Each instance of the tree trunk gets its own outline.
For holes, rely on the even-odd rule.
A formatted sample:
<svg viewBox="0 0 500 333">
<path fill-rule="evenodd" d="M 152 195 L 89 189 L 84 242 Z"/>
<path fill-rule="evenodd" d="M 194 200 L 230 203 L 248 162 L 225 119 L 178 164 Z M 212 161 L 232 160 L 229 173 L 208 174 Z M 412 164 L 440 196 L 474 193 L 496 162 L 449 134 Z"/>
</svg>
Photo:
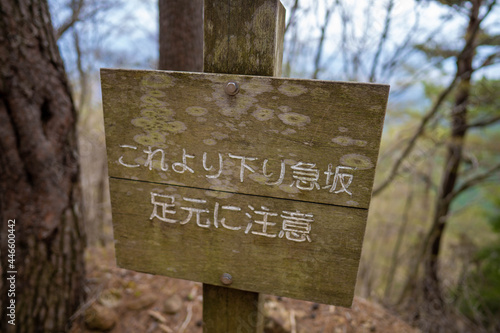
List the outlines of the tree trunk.
<svg viewBox="0 0 500 333">
<path fill-rule="evenodd" d="M 159 69 L 166 70 L 170 70 L 200 72 L 203 71 L 203 0 L 159 0 L 159 18 L 160 16 L 159 35 L 160 54 L 159 61 Z"/>
<path fill-rule="evenodd" d="M 85 234 L 80 216 L 80 191 L 76 133 L 76 115 L 63 66 L 55 40 L 46 0 L 0 0 L 0 196 L 2 277 L 1 281 L 0 332 L 62 332 L 68 329 L 69 319 L 75 312 L 82 299 L 83 293 Z M 8 234 L 15 234 L 15 262 L 7 262 Z M 10 319 L 7 307 L 15 300 L 15 326 L 9 324 Z M 15 276 L 15 295 L 11 292 L 13 285 L 7 282 L 7 277 Z M 8 220 L 15 220 L 14 230 L 8 228 Z"/>
<path fill-rule="evenodd" d="M 450 210 L 451 198 L 457 180 L 459 167 L 462 161 L 463 151 L 467 129 L 467 105 L 469 100 L 473 60 L 476 48 L 478 27 L 480 23 L 479 12 L 482 0 L 471 1 L 472 6 L 470 10 L 469 23 L 465 36 L 466 44 L 457 59 L 457 76 L 460 80 L 455 97 L 454 106 L 451 113 L 451 132 L 442 180 L 436 203 L 436 208 L 431 228 L 426 239 L 426 248 L 423 260 L 424 266 L 423 291 L 424 300 L 435 309 L 442 309 L 444 305 L 438 274 L 438 258 L 440 253 L 442 240 L 447 223 L 447 218 Z"/>
</svg>

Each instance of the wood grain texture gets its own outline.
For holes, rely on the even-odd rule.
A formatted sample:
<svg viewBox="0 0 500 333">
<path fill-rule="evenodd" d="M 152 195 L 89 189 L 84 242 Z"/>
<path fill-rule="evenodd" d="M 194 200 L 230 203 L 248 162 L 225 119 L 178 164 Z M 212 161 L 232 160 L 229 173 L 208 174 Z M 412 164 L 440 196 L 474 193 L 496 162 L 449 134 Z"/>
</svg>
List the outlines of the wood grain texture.
<svg viewBox="0 0 500 333">
<path fill-rule="evenodd" d="M 263 303 L 260 293 L 255 293 L 204 284 L 203 289 L 204 304 L 203 311 L 203 318 L 204 326 L 210 328 L 210 332 L 248 332 L 263 333 L 264 318 Z M 210 299 L 210 304 L 205 303 L 205 299 Z"/>
<path fill-rule="evenodd" d="M 101 75 L 117 257 L 120 267 L 218 285 L 221 274 L 228 272 L 236 278 L 231 288 L 278 295 L 350 307 L 353 295 L 388 91 L 388 87 L 381 85 L 285 79 L 232 75 L 150 71 L 102 70 Z M 279 235 L 285 227 L 281 218 L 285 211 L 308 213 L 315 217 L 310 232 L 310 241 L 296 242 Z M 174 214 L 167 215 L 177 223 L 162 222 L 157 218 L 150 219 L 154 208 L 151 192 L 166 196 L 175 196 Z M 258 221 L 251 208 L 274 213 L 268 232 L 274 234 L 273 238 L 244 232 L 251 220 Z M 297 183 L 295 167 L 301 163 L 315 164 L 319 187 L 305 188 L 315 182 Z M 335 193 L 324 187 L 334 179 L 333 170 L 338 166 L 346 167 L 343 172 L 352 176 L 352 182 L 347 186 L 349 177 L 342 179 L 349 192 Z M 204 221 L 211 219 L 211 226 L 204 228 L 187 219 L 189 207 L 203 210 L 199 217 Z M 232 80 L 240 83 L 240 93 L 234 96 L 224 94 L 224 84 Z M 225 215 L 229 225 L 239 231 L 214 226 L 216 204 L 220 218 Z M 282 161 L 285 170 L 281 185 L 265 185 L 270 181 L 277 181 Z M 222 207 L 238 207 L 240 211 L 222 211 Z M 330 164 L 332 172 L 329 181 L 326 173 Z M 267 158 L 267 170 L 261 170 Z M 335 190 L 343 189 L 338 181 Z M 244 156 L 246 165 L 241 167 Z"/>
<path fill-rule="evenodd" d="M 205 33 L 204 44 L 204 72 L 273 76 L 280 76 L 283 53 L 283 46 L 285 15 L 285 9 L 279 0 L 233 0 L 225 2 L 205 0 L 205 6 L 204 29 Z"/>
<path fill-rule="evenodd" d="M 191 280 L 221 286 L 220 278 L 223 273 L 231 273 L 234 282 L 228 287 L 237 289 L 278 295 L 330 304 L 350 306 L 352 299 L 366 220 L 367 210 L 301 202 L 283 199 L 270 200 L 264 197 L 234 194 L 228 197 L 220 197 L 220 192 L 164 184 L 111 178 L 110 182 L 116 253 L 118 266 L 133 270 Z M 309 235 L 310 241 L 293 241 L 286 233 L 280 236 L 280 231 L 284 229 L 285 212 L 299 212 L 312 215 Z M 267 235 L 262 235 L 264 228 L 263 222 L 266 218 L 262 215 L 266 209 L 270 214 L 267 219 Z M 160 202 L 171 204 L 164 215 Z M 190 214 L 193 209 L 201 210 L 197 224 L 197 213 Z M 218 227 L 213 223 L 217 206 Z M 226 209 L 230 207 L 239 207 L 240 211 Z M 153 201 L 151 193 L 160 194 Z M 158 216 L 167 218 L 172 221 L 162 221 Z M 194 202 L 194 198 L 207 202 Z"/>
<path fill-rule="evenodd" d="M 230 0 L 226 2 L 209 0 L 205 0 L 204 9 L 204 71 L 215 73 L 250 74 L 268 76 L 280 76 L 282 64 L 284 35 L 285 31 L 285 9 L 279 0 Z M 262 333 L 264 317 L 262 313 L 263 302 L 258 292 L 230 290 L 226 288 L 204 284 L 204 297 L 203 301 L 204 315 L 204 333 L 218 332 L 241 331 L 241 323 L 245 323 L 245 332 Z M 215 316 L 218 312 L 225 315 Z M 219 139 L 224 138 L 218 134 Z"/>
<path fill-rule="evenodd" d="M 101 73 L 110 177 L 138 179 L 169 184 L 264 196 L 361 208 L 368 208 L 369 204 L 389 86 L 382 85 L 274 78 L 237 75 L 103 69 Z M 306 168 L 305 164 L 309 164 L 309 173 L 316 173 L 317 181 L 296 183 L 302 168 Z M 241 90 L 235 97 L 224 94 L 224 85 L 229 81 L 237 81 Z M 333 191 L 329 185 L 333 185 L 337 166 L 346 186 L 351 175 L 353 180 L 344 192 L 339 178 Z M 183 159 L 183 148 L 187 165 L 191 170 L 183 170 L 179 165 Z M 153 157 L 154 164 L 148 163 L 148 153 L 160 149 Z M 220 168 L 219 153 L 222 159 L 222 174 L 214 179 Z M 242 175 L 242 159 L 228 155 L 246 157 Z M 282 167 L 285 162 L 283 179 L 279 183 Z M 163 153 L 165 158 L 162 166 L 160 157 Z M 203 165 L 204 152 L 206 156 L 205 169 Z"/>
</svg>

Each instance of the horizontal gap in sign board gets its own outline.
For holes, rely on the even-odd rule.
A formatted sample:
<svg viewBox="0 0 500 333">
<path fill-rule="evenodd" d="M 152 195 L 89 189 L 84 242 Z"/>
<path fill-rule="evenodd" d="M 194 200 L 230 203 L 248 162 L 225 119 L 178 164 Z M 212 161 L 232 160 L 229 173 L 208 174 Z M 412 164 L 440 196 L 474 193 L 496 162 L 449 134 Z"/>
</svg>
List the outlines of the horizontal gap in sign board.
<svg viewBox="0 0 500 333">
<path fill-rule="evenodd" d="M 260 197 L 264 198 L 284 200 L 305 203 L 309 203 L 322 205 L 336 207 L 343 207 L 352 209 L 367 210 L 367 208 L 347 206 L 347 205 L 332 204 L 319 202 L 313 202 L 304 200 L 300 200 L 287 198 L 275 197 L 271 196 L 259 195 L 243 193 L 227 191 L 223 190 L 218 190 L 189 186 L 184 185 L 163 183 L 132 179 L 117 177 L 112 176 L 111 179 L 122 180 L 143 183 L 156 184 L 166 186 L 171 186 L 175 187 L 195 189 L 207 191 L 212 192 L 226 193 L 231 194 L 245 195 L 253 197 Z"/>
</svg>

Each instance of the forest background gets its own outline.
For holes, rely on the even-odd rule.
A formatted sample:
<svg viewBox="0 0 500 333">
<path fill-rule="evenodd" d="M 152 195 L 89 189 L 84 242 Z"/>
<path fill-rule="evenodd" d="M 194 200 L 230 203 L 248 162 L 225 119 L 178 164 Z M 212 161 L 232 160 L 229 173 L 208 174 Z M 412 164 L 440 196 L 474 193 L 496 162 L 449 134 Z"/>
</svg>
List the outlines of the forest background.
<svg viewBox="0 0 500 333">
<path fill-rule="evenodd" d="M 396 311 L 404 318 L 424 331 L 457 324 L 457 318 L 475 326 L 478 331 L 494 331 L 500 329 L 500 135 L 500 8 L 495 0 L 458 1 L 376 0 L 351 1 L 347 0 L 283 0 L 287 12 L 283 70 L 283 76 L 328 80 L 390 83 L 391 91 L 356 291 L 359 296 L 375 300 Z M 79 118 L 78 128 L 85 225 L 89 246 L 102 246 L 112 242 L 112 233 L 102 111 L 100 103 L 99 67 L 156 69 L 158 61 L 158 5 L 156 1 L 94 0 L 50 0 L 49 4 L 59 46 L 70 81 Z"/>
</svg>

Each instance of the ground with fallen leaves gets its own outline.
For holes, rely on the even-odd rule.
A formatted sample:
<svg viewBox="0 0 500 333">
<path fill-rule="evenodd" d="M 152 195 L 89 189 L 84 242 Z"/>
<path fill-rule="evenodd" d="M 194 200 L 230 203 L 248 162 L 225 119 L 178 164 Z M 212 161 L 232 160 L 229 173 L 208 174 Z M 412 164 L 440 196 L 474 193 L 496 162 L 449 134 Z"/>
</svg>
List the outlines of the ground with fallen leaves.
<svg viewBox="0 0 500 333">
<path fill-rule="evenodd" d="M 202 333 L 202 285 L 199 283 L 140 273 L 119 268 L 115 264 L 113 246 L 90 248 L 87 253 L 87 301 L 74 316 L 75 320 L 70 332 L 75 333 L 105 332 L 118 333 L 139 332 L 156 333 L 167 332 Z M 419 332 L 380 306 L 364 299 L 355 298 L 351 309 L 266 295 L 265 300 L 266 326 L 265 333 L 309 333 L 322 332 L 327 333 L 380 332 L 415 333 Z"/>
</svg>

